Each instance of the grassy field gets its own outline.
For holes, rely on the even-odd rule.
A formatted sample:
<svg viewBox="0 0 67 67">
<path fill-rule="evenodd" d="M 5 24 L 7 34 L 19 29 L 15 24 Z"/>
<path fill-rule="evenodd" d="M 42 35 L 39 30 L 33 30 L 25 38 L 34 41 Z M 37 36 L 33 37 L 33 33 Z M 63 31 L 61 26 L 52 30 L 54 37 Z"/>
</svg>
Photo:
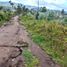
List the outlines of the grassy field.
<svg viewBox="0 0 67 67">
<path fill-rule="evenodd" d="M 25 26 L 30 34 L 31 36 L 33 41 L 37 43 L 45 52 L 46 49 L 47 54 L 53 58 L 53 60 L 54 60 L 62 66 L 60 67 L 67 67 L 67 25 L 64 24 L 63 26 L 63 24 L 58 22 L 55 20 L 55 21 L 41 20 L 35 20 L 34 16 L 23 16 L 25 17 L 21 16 L 21 22 L 22 20 L 21 24 Z"/>
</svg>

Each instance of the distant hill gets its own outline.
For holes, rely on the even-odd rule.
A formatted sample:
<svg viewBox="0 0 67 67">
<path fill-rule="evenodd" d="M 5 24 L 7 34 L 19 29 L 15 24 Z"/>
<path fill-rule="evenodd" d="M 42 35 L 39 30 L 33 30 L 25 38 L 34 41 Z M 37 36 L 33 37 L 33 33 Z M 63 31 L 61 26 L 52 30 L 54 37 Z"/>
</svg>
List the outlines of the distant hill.
<svg viewBox="0 0 67 67">
<path fill-rule="evenodd" d="M 8 3 L 10 2 L 0 2 L 0 6 L 5 6 L 10 7 L 12 6 Z M 19 3 L 14 3 L 14 6 L 17 6 L 18 4 Z"/>
<path fill-rule="evenodd" d="M 0 6 L 10 6 L 9 2 L 0 2 Z"/>
<path fill-rule="evenodd" d="M 14 10 L 10 4 L 9 2 L 0 2 L 0 6 L 3 6 L 5 10 L 6 9 Z M 18 3 L 14 3 L 14 6 L 17 7 Z"/>
</svg>

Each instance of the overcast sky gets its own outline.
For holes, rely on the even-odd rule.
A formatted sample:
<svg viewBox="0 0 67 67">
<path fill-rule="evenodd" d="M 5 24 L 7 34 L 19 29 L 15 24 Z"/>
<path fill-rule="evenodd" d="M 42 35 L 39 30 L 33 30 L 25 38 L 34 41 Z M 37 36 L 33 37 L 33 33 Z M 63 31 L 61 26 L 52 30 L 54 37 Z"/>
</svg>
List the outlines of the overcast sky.
<svg viewBox="0 0 67 67">
<path fill-rule="evenodd" d="M 59 9 L 59 10 L 63 9 L 67 10 L 67 0 L 39 0 L 40 6 L 45 6 L 50 9 Z M 18 4 L 18 2 L 23 4 L 26 5 L 37 6 L 37 4 L 38 0 L 10 0 L 13 2 L 17 2 Z M 1 1 L 10 1 L 8 0 L 0 0 Z"/>
</svg>

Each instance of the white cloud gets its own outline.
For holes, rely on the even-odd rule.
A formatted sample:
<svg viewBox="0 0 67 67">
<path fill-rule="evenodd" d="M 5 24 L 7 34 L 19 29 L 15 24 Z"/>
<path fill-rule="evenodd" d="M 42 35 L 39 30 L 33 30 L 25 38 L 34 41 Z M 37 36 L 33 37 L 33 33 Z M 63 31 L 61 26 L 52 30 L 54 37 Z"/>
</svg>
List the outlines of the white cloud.
<svg viewBox="0 0 67 67">
<path fill-rule="evenodd" d="M 18 4 L 18 2 L 23 4 L 35 6 L 34 5 L 36 6 L 36 0 L 10 0 L 13 2 L 17 2 Z"/>
<path fill-rule="evenodd" d="M 57 4 L 63 4 L 67 1 L 65 0 L 44 0 L 45 2 Z"/>
<path fill-rule="evenodd" d="M 57 9 L 61 10 L 61 8 L 51 5 L 47 5 L 49 6 L 45 6 L 49 9 L 50 9 L 59 10 Z"/>
<path fill-rule="evenodd" d="M 39 0 L 39 2 L 42 3 L 46 3 L 44 2 L 50 3 L 57 4 L 61 5 L 59 4 L 65 4 L 63 3 L 67 2 L 67 0 Z M 23 3 L 29 5 L 37 5 L 37 2 L 38 0 L 11 0 L 14 2 L 18 2 Z"/>
<path fill-rule="evenodd" d="M 28 5 L 33 5 L 31 6 L 35 5 L 36 5 L 36 4 L 35 0 L 24 0 L 24 4 L 25 3 Z"/>
<path fill-rule="evenodd" d="M 12 2 L 16 2 L 17 3 L 21 1 L 19 0 L 11 0 Z"/>
</svg>

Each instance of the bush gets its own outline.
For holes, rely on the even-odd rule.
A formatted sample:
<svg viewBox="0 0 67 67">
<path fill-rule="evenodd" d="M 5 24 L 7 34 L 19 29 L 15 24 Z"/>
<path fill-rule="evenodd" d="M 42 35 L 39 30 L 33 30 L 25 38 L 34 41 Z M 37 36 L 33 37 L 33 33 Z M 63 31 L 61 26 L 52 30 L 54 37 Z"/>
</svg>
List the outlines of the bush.
<svg viewBox="0 0 67 67">
<path fill-rule="evenodd" d="M 67 22 L 67 18 L 64 18 L 64 22 Z"/>
<path fill-rule="evenodd" d="M 0 26 L 7 21 L 9 21 L 13 14 L 11 13 L 13 12 L 7 11 L 0 11 Z"/>
<path fill-rule="evenodd" d="M 55 19 L 54 12 L 50 12 L 47 18 L 47 20 L 51 20 Z"/>
</svg>

